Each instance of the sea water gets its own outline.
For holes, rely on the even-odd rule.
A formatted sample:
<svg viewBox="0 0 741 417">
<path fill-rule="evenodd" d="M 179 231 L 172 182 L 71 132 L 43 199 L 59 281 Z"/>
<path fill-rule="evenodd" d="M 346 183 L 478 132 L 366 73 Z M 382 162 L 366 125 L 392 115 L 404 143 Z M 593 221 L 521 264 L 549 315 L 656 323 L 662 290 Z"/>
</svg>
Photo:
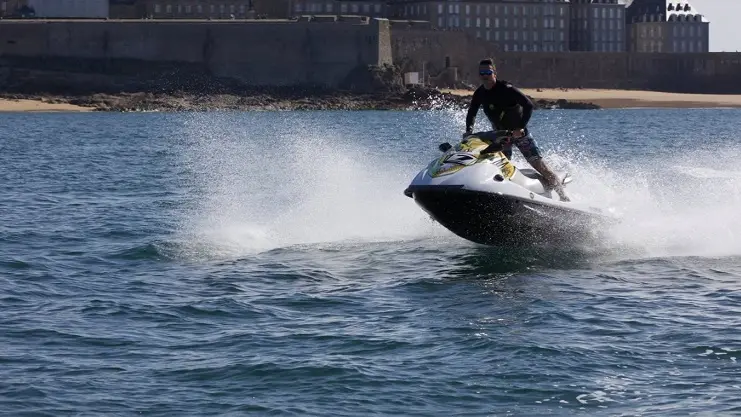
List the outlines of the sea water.
<svg viewBox="0 0 741 417">
<path fill-rule="evenodd" d="M 461 111 L 385 112 L 48 113 L 0 115 L 0 415 L 146 415 L 150 416 L 263 415 L 331 416 L 636 415 L 741 414 L 741 144 L 741 110 L 634 110 L 536 111 L 530 126 L 547 160 L 557 169 L 568 169 L 575 178 L 568 188 L 571 198 L 614 210 L 624 218 L 596 247 L 568 251 L 555 247 L 534 251 L 480 246 L 460 239 L 430 220 L 402 191 L 415 175 L 437 153 L 438 143 L 459 139 L 466 115 Z M 515 163 L 525 164 L 515 149 Z M 476 127 L 486 128 L 481 114 Z"/>
</svg>

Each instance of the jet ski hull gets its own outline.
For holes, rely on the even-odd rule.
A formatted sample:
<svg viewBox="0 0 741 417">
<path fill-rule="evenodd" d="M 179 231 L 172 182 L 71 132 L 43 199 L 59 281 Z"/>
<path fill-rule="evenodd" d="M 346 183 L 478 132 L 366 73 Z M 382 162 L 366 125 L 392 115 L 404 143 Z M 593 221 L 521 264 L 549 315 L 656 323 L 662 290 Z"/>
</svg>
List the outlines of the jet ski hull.
<svg viewBox="0 0 741 417">
<path fill-rule="evenodd" d="M 460 237 L 479 244 L 499 246 L 528 246 L 544 244 L 573 245 L 587 244 L 591 241 L 598 239 L 606 218 L 598 214 L 565 208 L 561 206 L 544 204 L 534 200 L 510 195 L 471 190 L 457 185 L 412 185 L 404 192 L 407 196 L 412 197 L 418 205 L 436 221 L 449 230 Z"/>
</svg>

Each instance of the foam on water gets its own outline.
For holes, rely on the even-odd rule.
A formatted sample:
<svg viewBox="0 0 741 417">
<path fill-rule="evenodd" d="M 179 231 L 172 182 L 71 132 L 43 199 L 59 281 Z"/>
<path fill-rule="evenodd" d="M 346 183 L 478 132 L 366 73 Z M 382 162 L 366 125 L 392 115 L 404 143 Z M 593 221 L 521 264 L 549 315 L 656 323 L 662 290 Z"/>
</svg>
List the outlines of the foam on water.
<svg viewBox="0 0 741 417">
<path fill-rule="evenodd" d="M 567 162 L 576 179 L 568 188 L 575 200 L 585 200 L 602 207 L 615 209 L 623 221 L 608 231 L 606 247 L 630 257 L 699 256 L 728 256 L 741 254 L 741 172 L 732 165 L 741 155 L 741 148 L 726 148 L 721 155 L 712 149 L 702 149 L 691 152 L 667 152 L 658 156 L 640 157 L 626 161 L 603 161 L 579 157 Z"/>
<path fill-rule="evenodd" d="M 300 138 L 275 131 L 265 131 L 265 124 L 256 122 L 253 126 L 242 120 L 198 115 L 185 127 L 186 147 L 185 163 L 193 172 L 193 186 L 198 196 L 183 223 L 182 231 L 194 246 L 209 253 L 236 255 L 295 245 L 347 241 L 362 242 L 449 238 L 451 244 L 466 243 L 435 223 L 401 192 L 428 157 L 410 157 L 386 132 L 375 142 L 363 140 L 367 126 L 353 133 L 318 120 L 302 119 Z M 741 254 L 741 174 L 733 165 L 741 155 L 740 147 L 725 147 L 722 153 L 711 146 L 691 152 L 641 152 L 618 159 L 598 159 L 568 142 L 548 141 L 547 160 L 556 167 L 568 168 L 576 179 L 567 187 L 571 198 L 618 212 L 624 221 L 608 231 L 603 248 L 621 258 L 676 256 L 725 256 Z M 442 131 L 441 136 L 449 136 L 464 116 L 459 112 L 445 109 L 437 114 L 425 112 L 421 126 Z M 514 161 L 521 166 L 526 164 L 516 151 Z M 236 130 L 239 121 L 250 125 Z"/>
<path fill-rule="evenodd" d="M 310 123 L 301 127 L 301 138 L 272 132 L 227 131 L 225 127 L 212 126 L 207 129 L 191 131 L 187 163 L 194 172 L 195 185 L 204 196 L 196 201 L 182 228 L 191 240 L 212 253 L 236 255 L 294 245 L 343 241 L 369 242 L 414 239 L 433 236 L 444 236 L 446 231 L 436 225 L 402 192 L 418 167 L 404 160 L 402 154 L 392 158 L 372 153 L 366 146 L 327 127 Z M 192 127 L 201 127 L 201 123 L 194 123 Z"/>
</svg>

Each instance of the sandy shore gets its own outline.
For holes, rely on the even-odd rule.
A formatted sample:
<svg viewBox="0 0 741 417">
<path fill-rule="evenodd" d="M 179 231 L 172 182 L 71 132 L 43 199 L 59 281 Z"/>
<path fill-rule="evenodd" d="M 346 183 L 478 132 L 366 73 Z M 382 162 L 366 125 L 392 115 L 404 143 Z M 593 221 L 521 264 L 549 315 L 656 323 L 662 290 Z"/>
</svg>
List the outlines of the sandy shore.
<svg viewBox="0 0 741 417">
<path fill-rule="evenodd" d="M 648 107 L 677 108 L 704 108 L 727 107 L 741 107 L 741 95 L 731 95 L 687 94 L 646 91 L 587 89 L 532 89 L 522 88 L 524 93 L 535 99 L 559 100 L 564 99 L 570 102 L 585 102 L 592 103 L 604 108 L 632 108 L 639 107 L 644 108 Z M 467 96 L 473 93 L 469 90 L 446 90 L 454 94 Z"/>
<path fill-rule="evenodd" d="M 91 111 L 91 108 L 64 103 L 52 103 L 40 100 L 36 100 L 20 99 L 16 100 L 0 98 L 0 112 L 72 112 Z"/>
</svg>

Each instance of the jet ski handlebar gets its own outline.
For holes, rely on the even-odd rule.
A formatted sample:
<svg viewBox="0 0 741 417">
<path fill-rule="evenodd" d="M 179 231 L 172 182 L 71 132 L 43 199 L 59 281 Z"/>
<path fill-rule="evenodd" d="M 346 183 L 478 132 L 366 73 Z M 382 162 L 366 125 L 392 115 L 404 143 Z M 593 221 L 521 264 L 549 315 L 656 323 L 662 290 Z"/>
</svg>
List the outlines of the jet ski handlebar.
<svg viewBox="0 0 741 417">
<path fill-rule="evenodd" d="M 488 152 L 495 152 L 502 149 L 504 145 L 509 143 L 513 136 L 513 132 L 510 130 L 496 130 L 494 131 L 484 131 L 472 133 L 464 133 L 462 140 L 464 141 L 471 136 L 475 136 L 489 144 L 489 147 L 485 150 Z M 439 150 L 446 153 L 453 146 L 446 142 L 439 145 Z"/>
</svg>

